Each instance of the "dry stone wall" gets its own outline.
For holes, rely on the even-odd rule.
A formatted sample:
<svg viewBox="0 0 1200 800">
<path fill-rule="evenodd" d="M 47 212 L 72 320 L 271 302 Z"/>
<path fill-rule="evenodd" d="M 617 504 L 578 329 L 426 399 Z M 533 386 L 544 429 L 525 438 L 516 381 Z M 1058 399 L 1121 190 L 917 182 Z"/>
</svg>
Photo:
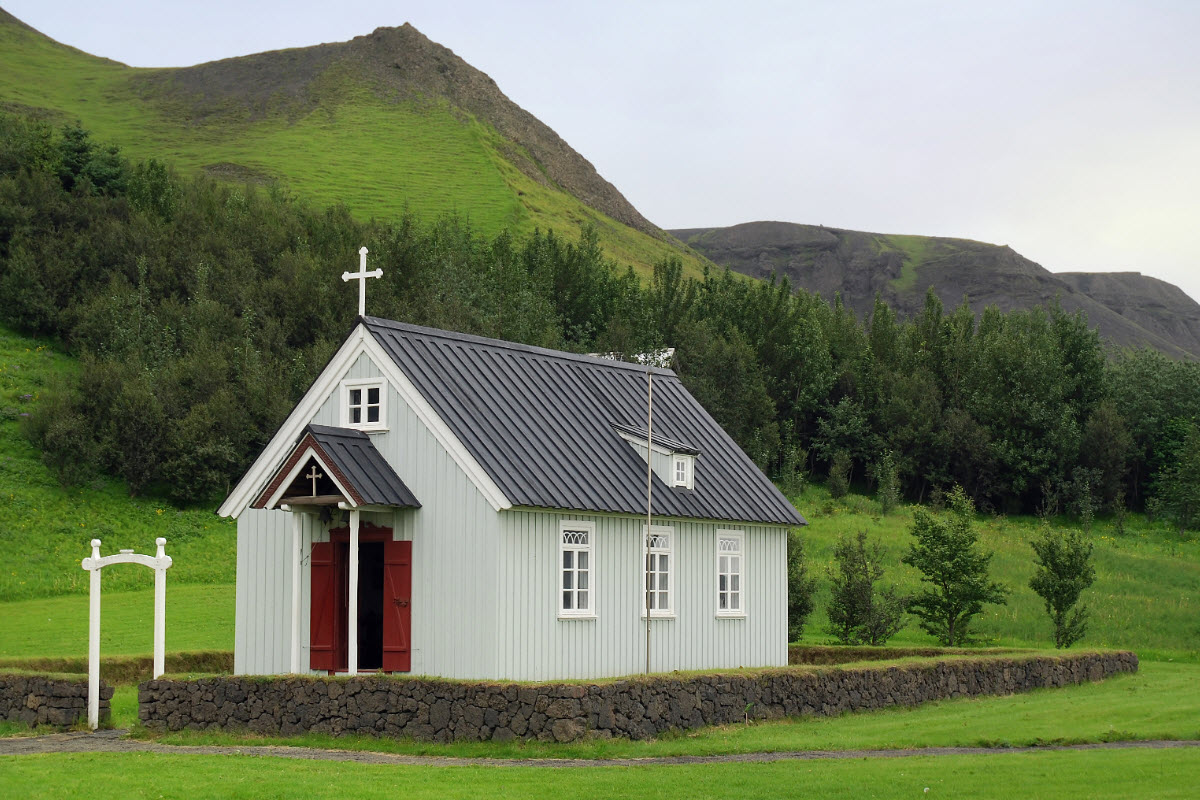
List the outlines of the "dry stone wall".
<svg viewBox="0 0 1200 800">
<path fill-rule="evenodd" d="M 881 667 L 767 670 L 749 675 L 731 674 L 681 677 L 657 676 L 592 684 L 493 684 L 379 676 L 344 678 L 244 677 L 146 681 L 139 686 L 140 719 L 147 727 L 165 730 L 227 728 L 288 735 L 309 731 L 338 735 L 357 733 L 438 741 L 531 739 L 567 742 L 585 737 L 646 739 L 669 730 L 788 716 L 827 715 L 899 705 L 908 706 L 951 697 L 1010 694 L 1044 687 L 1060 687 L 1138 670 L 1137 656 L 1129 651 L 1072 655 L 956 660 Z"/>
<path fill-rule="evenodd" d="M 86 679 L 78 680 L 51 678 L 34 675 L 20 675 L 0 674 L 0 720 L 21 722 L 30 726 L 46 725 L 60 727 L 68 727 L 87 719 L 87 700 L 88 688 Z M 110 718 L 113 688 L 101 681 L 100 692 L 100 719 L 103 723 Z"/>
</svg>

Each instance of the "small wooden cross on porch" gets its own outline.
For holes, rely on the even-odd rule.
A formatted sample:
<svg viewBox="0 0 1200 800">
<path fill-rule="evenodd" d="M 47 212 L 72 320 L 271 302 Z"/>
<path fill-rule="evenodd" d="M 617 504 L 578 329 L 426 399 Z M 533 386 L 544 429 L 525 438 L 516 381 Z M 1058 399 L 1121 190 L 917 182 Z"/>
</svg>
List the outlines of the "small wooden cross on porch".
<svg viewBox="0 0 1200 800">
<path fill-rule="evenodd" d="M 381 278 L 383 273 L 381 269 L 376 269 L 369 272 L 366 269 L 366 258 L 368 250 L 365 246 L 360 248 L 359 252 L 360 256 L 360 269 L 358 273 L 345 272 L 341 275 L 344 282 L 355 280 L 359 280 L 359 301 L 358 316 L 365 316 L 365 280 L 368 278 Z"/>
<path fill-rule="evenodd" d="M 310 467 L 310 473 L 302 477 L 312 480 L 312 496 L 316 498 L 317 492 L 316 481 L 320 478 L 324 477 L 323 474 L 317 472 L 315 464 Z"/>
</svg>

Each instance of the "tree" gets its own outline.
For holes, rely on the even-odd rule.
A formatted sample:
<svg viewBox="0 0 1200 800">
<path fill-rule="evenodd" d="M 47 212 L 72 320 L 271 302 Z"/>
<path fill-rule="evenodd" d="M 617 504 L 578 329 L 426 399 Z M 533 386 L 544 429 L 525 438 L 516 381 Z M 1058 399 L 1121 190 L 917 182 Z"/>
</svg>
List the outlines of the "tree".
<svg viewBox="0 0 1200 800">
<path fill-rule="evenodd" d="M 787 550 L 788 613 L 788 641 L 796 641 L 801 637 L 805 623 L 814 608 L 815 579 L 809 577 L 804 555 L 803 542 L 798 531 L 793 530 L 788 533 Z"/>
<path fill-rule="evenodd" d="M 829 476 L 827 485 L 831 496 L 836 499 L 843 497 L 848 493 L 852 463 L 849 454 L 843 450 L 839 450 L 834 453 L 830 467 Z"/>
<path fill-rule="evenodd" d="M 1081 436 L 1079 461 L 1081 466 L 1093 470 L 1096 477 L 1091 487 L 1101 505 L 1112 506 L 1123 489 L 1129 455 L 1133 448 L 1133 440 L 1122 417 L 1112 402 L 1107 399 L 1098 404 L 1086 420 Z"/>
<path fill-rule="evenodd" d="M 881 646 L 903 627 L 906 599 L 898 595 L 893 586 L 878 590 L 876 584 L 884 574 L 881 564 L 883 552 L 878 542 L 868 544 L 866 531 L 860 531 L 854 539 L 841 537 L 834 549 L 835 566 L 828 569 L 831 585 L 831 599 L 827 610 L 829 625 L 826 630 L 842 644 Z"/>
<path fill-rule="evenodd" d="M 1046 610 L 1055 624 L 1055 647 L 1065 648 L 1082 638 L 1086 630 L 1087 606 L 1076 607 L 1081 595 L 1095 580 L 1095 571 L 1090 562 L 1093 545 L 1085 541 L 1080 531 L 1074 530 L 1065 533 L 1047 526 L 1039 538 L 1031 542 L 1036 558 L 1037 568 L 1029 586 L 1044 600 Z"/>
<path fill-rule="evenodd" d="M 884 452 L 874 467 L 875 479 L 877 483 L 877 496 L 881 509 L 881 514 L 886 515 L 898 505 L 900 497 L 899 481 L 894 456 L 890 450 Z"/>
<path fill-rule="evenodd" d="M 949 511 L 944 515 L 935 515 L 923 509 L 916 510 L 911 532 L 915 539 L 902 562 L 919 570 L 927 587 L 913 597 L 909 604 L 909 611 L 919 617 L 921 627 L 947 646 L 960 645 L 968 641 L 970 623 L 986 604 L 1005 604 L 1008 589 L 988 579 L 988 566 L 993 554 L 980 551 L 972 522 L 974 507 L 960 486 L 955 486 L 948 498 Z"/>
<path fill-rule="evenodd" d="M 1200 517 L 1200 427 L 1188 422 L 1182 444 L 1177 449 L 1173 463 L 1163 469 L 1156 481 L 1158 488 L 1157 499 L 1163 512 L 1174 520 L 1181 534 L 1195 525 Z"/>
</svg>

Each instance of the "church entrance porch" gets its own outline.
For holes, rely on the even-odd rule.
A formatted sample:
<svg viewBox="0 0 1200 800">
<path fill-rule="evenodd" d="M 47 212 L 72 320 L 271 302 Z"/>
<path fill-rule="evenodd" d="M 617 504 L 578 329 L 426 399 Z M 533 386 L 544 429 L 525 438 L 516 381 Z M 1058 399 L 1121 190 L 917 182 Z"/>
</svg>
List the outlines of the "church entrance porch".
<svg viewBox="0 0 1200 800">
<path fill-rule="evenodd" d="M 350 528 L 330 530 L 330 541 L 313 543 L 310 564 L 311 574 L 310 669 L 332 672 L 371 670 L 389 672 L 408 672 L 411 668 L 410 636 L 411 626 L 411 541 L 393 541 L 391 528 L 363 525 L 358 535 L 357 554 L 355 558 Z M 351 580 L 351 568 L 357 568 L 357 581 Z"/>
</svg>

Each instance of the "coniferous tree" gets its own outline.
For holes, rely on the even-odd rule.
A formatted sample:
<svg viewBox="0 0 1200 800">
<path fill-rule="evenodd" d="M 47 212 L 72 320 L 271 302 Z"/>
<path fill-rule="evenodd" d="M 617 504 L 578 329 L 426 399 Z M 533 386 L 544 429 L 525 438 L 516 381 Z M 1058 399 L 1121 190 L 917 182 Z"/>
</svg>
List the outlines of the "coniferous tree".
<svg viewBox="0 0 1200 800">
<path fill-rule="evenodd" d="M 928 585 L 910 600 L 909 611 L 919 618 L 921 627 L 946 646 L 957 646 L 969 641 L 970 623 L 986 604 L 1005 604 L 1008 590 L 988 577 L 988 567 L 992 554 L 980 551 L 978 544 L 978 535 L 973 527 L 973 505 L 960 486 L 955 486 L 948 498 L 948 511 L 943 515 L 936 515 L 924 509 L 916 510 L 911 532 L 915 540 L 902 561 L 922 572 L 921 582 Z"/>
</svg>

